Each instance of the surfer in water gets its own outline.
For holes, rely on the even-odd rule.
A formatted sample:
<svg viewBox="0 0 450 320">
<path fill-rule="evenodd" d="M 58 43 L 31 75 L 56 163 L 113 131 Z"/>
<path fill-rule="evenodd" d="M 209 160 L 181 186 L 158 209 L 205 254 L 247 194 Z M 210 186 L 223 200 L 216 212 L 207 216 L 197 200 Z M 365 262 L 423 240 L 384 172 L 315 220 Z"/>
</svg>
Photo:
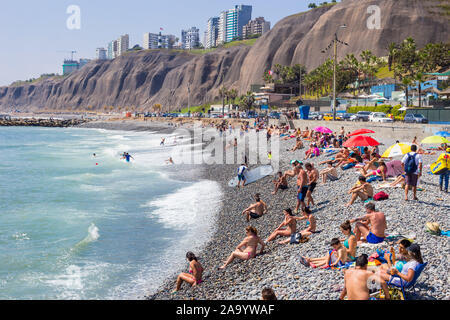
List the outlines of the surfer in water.
<svg viewBox="0 0 450 320">
<path fill-rule="evenodd" d="M 124 159 L 127 161 L 125 162 L 130 162 L 130 158 L 131 159 L 135 160 L 134 159 L 128 152 L 124 152 L 122 159 Z"/>
</svg>

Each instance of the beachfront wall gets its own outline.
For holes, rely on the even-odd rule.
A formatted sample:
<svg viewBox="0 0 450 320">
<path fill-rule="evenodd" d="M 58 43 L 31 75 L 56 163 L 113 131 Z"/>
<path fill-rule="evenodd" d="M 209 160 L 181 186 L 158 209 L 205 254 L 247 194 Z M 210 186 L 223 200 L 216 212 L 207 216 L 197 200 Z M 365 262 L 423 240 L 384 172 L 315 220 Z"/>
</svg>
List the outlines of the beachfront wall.
<svg viewBox="0 0 450 320">
<path fill-rule="evenodd" d="M 421 114 L 426 117 L 429 121 L 429 122 L 436 123 L 444 123 L 442 122 L 449 123 L 450 121 L 450 109 L 440 109 L 434 108 L 432 109 L 409 109 L 405 112 L 408 114 Z"/>
<path fill-rule="evenodd" d="M 331 121 L 303 120 L 293 120 L 294 128 L 300 128 L 304 131 L 307 126 L 310 129 L 320 126 L 328 127 L 335 132 L 339 132 L 342 126 L 344 127 L 346 132 L 351 132 L 358 129 L 364 128 L 373 130 L 376 133 L 369 135 L 376 139 L 386 139 L 384 138 L 399 140 L 402 142 L 411 142 L 415 135 L 419 141 L 439 131 L 450 131 L 450 124 L 445 125 L 431 124 L 417 124 L 397 122 L 388 124 L 388 123 L 357 122 L 343 121 L 339 121 L 335 122 Z M 270 119 L 270 125 L 283 125 L 282 121 L 275 119 Z"/>
</svg>

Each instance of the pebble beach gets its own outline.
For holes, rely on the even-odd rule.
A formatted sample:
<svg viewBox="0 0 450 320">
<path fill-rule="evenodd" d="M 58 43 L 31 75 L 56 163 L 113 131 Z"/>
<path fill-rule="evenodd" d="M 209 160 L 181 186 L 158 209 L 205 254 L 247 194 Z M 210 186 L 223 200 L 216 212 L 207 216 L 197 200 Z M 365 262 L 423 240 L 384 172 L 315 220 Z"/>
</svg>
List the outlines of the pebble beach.
<svg viewBox="0 0 450 320">
<path fill-rule="evenodd" d="M 280 245 L 277 240 L 269 243 L 263 254 L 247 261 L 235 260 L 223 271 L 218 268 L 245 236 L 245 228 L 249 225 L 256 227 L 260 236 L 264 241 L 283 220 L 282 210 L 286 208 L 294 209 L 296 202 L 296 185 L 294 177 L 289 180 L 289 188 L 272 195 L 274 176 L 268 176 L 243 188 L 228 188 L 228 181 L 235 176 L 237 165 L 202 165 L 200 180 L 212 180 L 220 183 L 223 193 L 221 209 L 215 218 L 216 224 L 213 236 L 200 252 L 194 252 L 205 269 L 202 283 L 193 289 L 185 283 L 177 293 L 173 293 L 178 272 L 166 279 L 157 291 L 142 298 L 161 300 L 260 300 L 262 288 L 272 287 L 280 300 L 337 300 L 344 285 L 343 270 L 315 269 L 303 266 L 300 262 L 300 256 L 317 257 L 325 255 L 329 247 L 330 240 L 335 237 L 343 238 L 338 226 L 345 221 L 365 214 L 364 203 L 359 199 L 349 208 L 344 207 L 350 196 L 347 192 L 357 179 L 360 171 L 353 169 L 345 170 L 338 169 L 339 180 L 325 183 L 319 182 L 313 195 L 316 205 L 311 207 L 312 213 L 316 216 L 318 233 L 312 235 L 307 243 Z M 389 199 L 375 202 L 377 210 L 385 213 L 387 221 L 387 234 L 412 239 L 420 245 L 424 261 L 429 263 L 417 283 L 415 293 L 409 295 L 408 299 L 449 300 L 450 296 L 448 259 L 450 255 L 450 248 L 447 237 L 433 235 L 425 231 L 425 222 L 438 222 L 443 230 L 448 230 L 450 206 L 450 193 L 439 192 L 439 177 L 429 174 L 429 165 L 435 161 L 440 152 L 433 155 L 423 155 L 423 175 L 419 182 L 418 201 L 404 201 L 404 190 L 400 188 L 381 189 L 389 194 Z M 306 149 L 290 152 L 295 139 L 280 142 L 280 172 L 291 169 L 290 160 L 304 160 Z M 268 206 L 268 212 L 260 218 L 247 223 L 241 212 L 251 204 L 255 193 L 261 193 L 261 198 Z M 384 242 L 378 245 L 364 244 L 357 246 L 357 255 L 374 253 L 378 248 L 385 249 L 389 248 L 389 244 Z M 100 125 L 103 129 L 142 130 L 143 124 L 116 124 Z M 324 154 L 303 162 L 312 162 L 319 171 L 326 166 L 317 164 L 328 159 L 329 155 Z M 380 153 L 396 141 L 380 139 Z M 297 231 L 306 228 L 304 220 L 297 224 Z M 88 125 L 99 128 L 99 124 L 93 123 Z M 189 266 L 186 261 L 186 269 L 179 272 L 187 272 Z M 374 187 L 380 182 L 371 182 Z M 254 164 L 249 169 L 259 166 Z M 184 169 L 189 172 L 189 165 Z"/>
</svg>

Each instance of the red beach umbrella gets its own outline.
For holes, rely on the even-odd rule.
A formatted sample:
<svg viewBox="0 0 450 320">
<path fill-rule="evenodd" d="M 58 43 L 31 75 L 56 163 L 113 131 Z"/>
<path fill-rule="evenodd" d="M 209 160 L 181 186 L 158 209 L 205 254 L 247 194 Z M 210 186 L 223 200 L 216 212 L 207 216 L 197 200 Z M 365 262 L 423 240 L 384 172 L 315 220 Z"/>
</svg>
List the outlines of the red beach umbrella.
<svg viewBox="0 0 450 320">
<path fill-rule="evenodd" d="M 372 146 L 376 146 L 380 144 L 379 142 L 378 142 L 374 139 L 368 136 L 358 135 L 354 136 L 349 139 L 344 143 L 343 144 L 344 147 L 359 147 Z"/>
<path fill-rule="evenodd" d="M 368 129 L 359 129 L 357 130 L 356 130 L 349 134 L 348 136 L 354 136 L 363 134 L 376 133 L 372 130 Z"/>
</svg>

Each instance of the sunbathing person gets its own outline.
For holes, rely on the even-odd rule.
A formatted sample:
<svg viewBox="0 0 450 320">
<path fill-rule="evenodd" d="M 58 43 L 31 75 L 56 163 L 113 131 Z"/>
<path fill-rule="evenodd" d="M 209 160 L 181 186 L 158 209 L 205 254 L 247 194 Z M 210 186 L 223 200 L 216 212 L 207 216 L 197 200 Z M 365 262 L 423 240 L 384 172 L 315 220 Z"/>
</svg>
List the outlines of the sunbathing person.
<svg viewBox="0 0 450 320">
<path fill-rule="evenodd" d="M 371 202 L 365 205 L 366 212 L 367 214 L 361 217 L 354 219 L 350 220 L 350 224 L 351 223 L 357 222 L 355 226 L 355 232 L 356 240 L 373 244 L 375 244 L 383 242 L 385 237 L 385 230 L 387 229 L 387 225 L 385 216 L 383 212 L 377 212 L 375 208 L 375 204 Z M 360 237 L 363 236 L 363 239 Z"/>
<path fill-rule="evenodd" d="M 335 181 L 338 180 L 338 174 L 336 169 L 333 165 L 333 163 L 332 161 L 328 161 L 327 164 L 328 165 L 327 168 L 319 172 L 319 177 L 323 177 L 322 178 L 323 183 L 326 183 L 327 179 L 331 181 Z"/>
<path fill-rule="evenodd" d="M 373 153 L 371 156 L 371 160 L 367 162 L 365 162 L 364 166 L 361 168 L 366 172 L 370 170 L 376 170 L 378 169 L 377 165 L 376 165 L 379 160 L 379 157 L 377 157 L 376 153 Z"/>
<path fill-rule="evenodd" d="M 202 266 L 198 261 L 194 253 L 190 252 L 187 252 L 186 257 L 189 262 L 189 273 L 182 273 L 178 276 L 176 284 L 176 289 L 173 291 L 175 292 L 179 291 L 183 282 L 185 282 L 189 283 L 193 288 L 202 282 L 202 275 L 204 270 Z"/>
<path fill-rule="evenodd" d="M 242 212 L 243 215 L 247 215 L 246 218 L 247 222 L 249 222 L 250 218 L 255 219 L 260 218 L 263 214 L 267 212 L 267 204 L 260 199 L 260 194 L 258 193 L 256 194 L 255 194 L 254 198 L 256 202 L 251 205 Z"/>
<path fill-rule="evenodd" d="M 384 281 L 378 276 L 377 276 L 372 272 L 367 270 L 368 258 L 366 254 L 363 254 L 357 258 L 355 264 L 355 268 L 351 268 L 344 271 L 344 288 L 340 295 L 340 300 L 344 300 L 347 295 L 348 300 L 369 300 L 370 298 L 369 289 L 368 284 L 374 280 L 381 285 L 385 295 L 385 299 L 390 299 L 389 289 Z"/>
<path fill-rule="evenodd" d="M 297 137 L 295 146 L 289 151 L 293 152 L 297 150 L 304 148 L 302 140 L 301 141 L 300 137 Z"/>
<path fill-rule="evenodd" d="M 347 193 L 352 195 L 350 201 L 346 205 L 346 207 L 351 206 L 357 198 L 358 197 L 363 201 L 365 201 L 371 198 L 373 198 L 373 194 L 374 194 L 373 188 L 370 183 L 366 182 L 366 178 L 363 175 L 359 176 L 358 181 Z"/>
<path fill-rule="evenodd" d="M 346 236 L 346 239 L 342 239 L 339 241 L 343 241 L 344 246 L 346 249 L 349 260 L 355 260 L 356 255 L 357 243 L 356 237 L 352 230 L 351 224 L 349 220 L 346 221 L 340 225 L 340 229 L 342 233 Z"/>
<path fill-rule="evenodd" d="M 275 189 L 272 193 L 273 195 L 277 193 L 278 189 L 284 190 L 288 188 L 288 184 L 286 176 L 280 171 L 278 173 L 278 179 L 273 181 L 274 185 L 275 185 Z"/>
<path fill-rule="evenodd" d="M 404 188 L 406 184 L 406 176 L 401 174 L 397 176 L 396 180 L 390 183 L 389 186 L 390 187 L 395 187 L 399 184 L 403 185 L 402 186 L 402 188 Z"/>
<path fill-rule="evenodd" d="M 316 232 L 316 218 L 312 215 L 311 210 L 307 207 L 302 210 L 303 217 L 294 217 L 295 220 L 299 221 L 303 220 L 307 220 L 306 225 L 307 223 L 307 228 L 301 231 L 300 232 L 303 238 L 311 235 Z"/>
<path fill-rule="evenodd" d="M 386 181 L 387 167 L 384 161 L 380 161 L 379 163 L 379 167 L 375 170 L 371 171 L 365 170 L 365 168 L 364 167 L 360 169 L 361 174 L 365 176 L 367 178 L 374 176 L 376 176 L 381 177 L 383 181 Z"/>
<path fill-rule="evenodd" d="M 285 237 L 291 237 L 296 231 L 296 220 L 293 215 L 292 210 L 289 208 L 283 210 L 284 217 L 284 221 L 273 231 L 271 235 L 267 238 L 266 243 L 275 240 L 278 236 Z"/>
<path fill-rule="evenodd" d="M 347 253 L 346 249 L 339 240 L 338 238 L 333 238 L 330 244 L 333 249 L 328 251 L 327 255 L 319 258 L 315 258 L 301 257 L 300 262 L 304 265 L 309 267 L 310 266 L 314 268 L 323 267 L 340 267 L 344 266 L 347 261 Z"/>
<path fill-rule="evenodd" d="M 218 269 L 224 269 L 236 258 L 243 260 L 248 260 L 255 257 L 256 255 L 258 244 L 262 245 L 261 246 L 260 254 L 262 254 L 264 249 L 265 245 L 261 238 L 257 235 L 257 231 L 254 227 L 248 226 L 246 229 L 246 236 L 243 241 L 239 244 L 223 265 Z"/>
<path fill-rule="evenodd" d="M 407 256 L 408 262 L 403 265 L 401 272 L 397 270 L 397 268 L 393 267 L 389 269 L 389 266 L 386 264 L 381 265 L 379 272 L 381 278 L 386 281 L 391 281 L 392 284 L 399 286 L 402 284 L 406 285 L 413 280 L 416 270 L 419 265 L 424 263 L 422 257 L 420 247 L 418 244 L 414 243 L 407 248 Z M 397 275 L 399 277 L 393 277 L 393 275 Z"/>
</svg>

